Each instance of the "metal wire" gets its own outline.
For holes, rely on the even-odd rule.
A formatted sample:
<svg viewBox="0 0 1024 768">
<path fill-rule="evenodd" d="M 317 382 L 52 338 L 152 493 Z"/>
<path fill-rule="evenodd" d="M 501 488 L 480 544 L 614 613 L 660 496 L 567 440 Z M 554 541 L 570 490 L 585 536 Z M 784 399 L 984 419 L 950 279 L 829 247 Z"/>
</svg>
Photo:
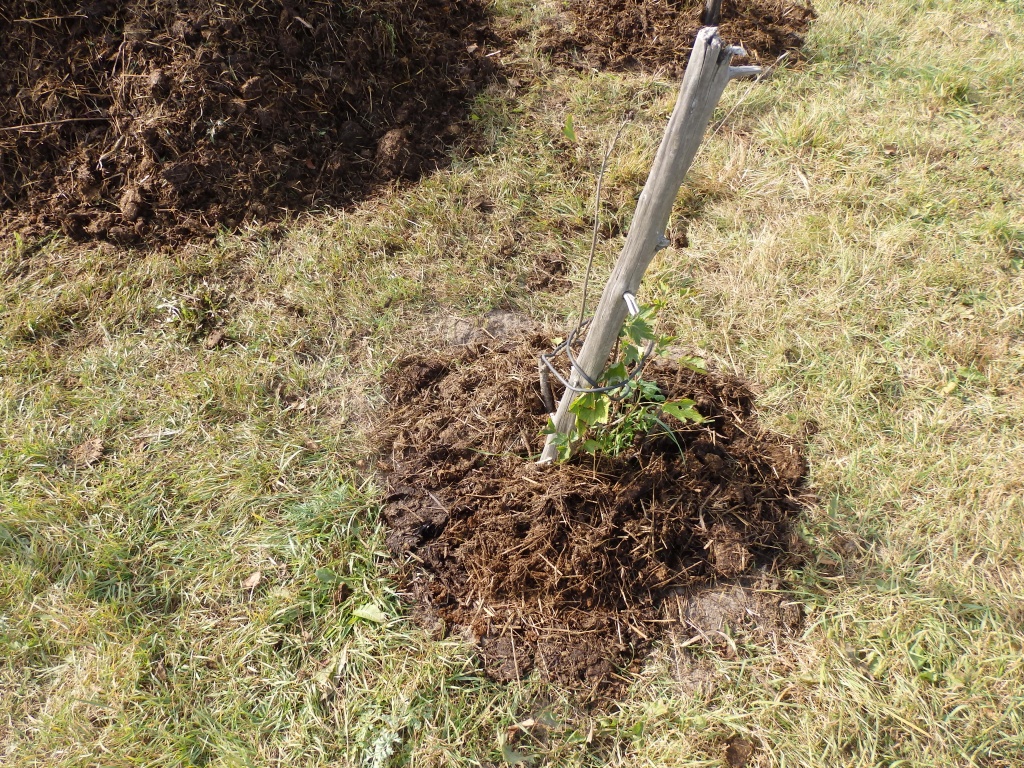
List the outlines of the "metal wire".
<svg viewBox="0 0 1024 768">
<path fill-rule="evenodd" d="M 572 346 L 580 332 L 590 324 L 591 318 L 582 322 L 558 345 L 550 352 L 541 353 L 539 357 L 540 381 L 543 401 L 549 413 L 554 412 L 554 400 L 548 373 L 553 374 L 566 390 L 579 394 L 611 393 L 622 388 L 639 377 L 646 364 L 653 354 L 656 344 L 654 340 L 649 341 L 643 354 L 625 379 L 612 385 L 601 386 L 579 366 L 573 353 Z M 591 386 L 585 387 L 578 387 L 569 383 L 551 362 L 563 351 L 570 364 L 571 370 Z M 635 297 L 630 293 L 626 293 L 623 297 L 631 316 L 635 316 L 640 312 Z M 625 395 L 608 395 L 612 401 L 621 401 Z"/>
</svg>

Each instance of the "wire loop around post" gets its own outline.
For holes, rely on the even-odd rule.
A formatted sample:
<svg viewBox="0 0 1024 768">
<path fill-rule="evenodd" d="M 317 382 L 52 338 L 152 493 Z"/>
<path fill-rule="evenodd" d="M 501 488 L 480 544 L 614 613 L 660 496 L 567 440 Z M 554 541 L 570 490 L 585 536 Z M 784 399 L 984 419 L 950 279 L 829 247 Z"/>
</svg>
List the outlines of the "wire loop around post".
<svg viewBox="0 0 1024 768">
<path fill-rule="evenodd" d="M 553 374 L 566 390 L 579 394 L 611 393 L 622 388 L 638 378 L 644 367 L 653 354 L 655 347 L 655 341 L 649 341 L 643 354 L 625 379 L 612 385 L 601 386 L 579 366 L 571 349 L 579 333 L 590 324 L 592 318 L 581 323 L 559 344 L 551 352 L 543 353 L 539 356 L 541 375 L 540 379 L 543 401 L 550 414 L 553 410 L 554 399 L 547 372 Z M 556 369 L 552 362 L 563 351 L 569 361 L 571 371 L 587 383 L 589 387 L 579 387 L 572 384 Z M 627 292 L 622 295 L 630 315 L 635 317 L 639 314 L 640 308 L 633 293 Z M 621 400 L 624 395 L 608 394 L 611 400 Z"/>
<path fill-rule="evenodd" d="M 623 299 L 627 306 L 630 315 L 634 317 L 638 315 L 640 311 L 640 309 L 635 296 L 629 292 L 625 292 L 623 295 Z"/>
</svg>

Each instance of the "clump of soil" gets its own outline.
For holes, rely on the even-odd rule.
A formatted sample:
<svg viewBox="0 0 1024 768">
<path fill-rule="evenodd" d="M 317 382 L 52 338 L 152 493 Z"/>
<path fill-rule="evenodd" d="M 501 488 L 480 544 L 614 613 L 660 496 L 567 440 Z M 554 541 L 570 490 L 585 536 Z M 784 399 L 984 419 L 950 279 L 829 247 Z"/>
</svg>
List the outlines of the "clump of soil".
<svg viewBox="0 0 1024 768">
<path fill-rule="evenodd" d="M 585 456 L 557 466 L 540 467 L 532 459 L 543 445 L 539 433 L 546 420 L 536 373 L 537 354 L 549 344 L 543 335 L 529 338 L 473 344 L 454 356 L 407 358 L 386 378 L 394 409 L 383 430 L 389 487 L 385 510 L 389 548 L 405 562 L 400 575 L 422 621 L 460 632 L 477 643 L 487 672 L 497 680 L 517 680 L 536 667 L 545 678 L 594 690 L 602 688 L 674 622 L 711 622 L 696 615 L 708 607 L 680 599 L 695 587 L 743 577 L 787 560 L 791 537 L 787 522 L 800 507 L 806 465 L 796 445 L 758 427 L 751 390 L 737 378 L 661 364 L 646 372 L 669 398 L 692 397 L 708 422 L 697 427 L 669 420 L 675 435 L 646 438 L 618 457 L 595 460 Z"/>
<path fill-rule="evenodd" d="M 566 0 L 564 17 L 545 31 L 542 46 L 558 63 L 612 70 L 662 70 L 674 76 L 682 75 L 697 32 L 701 28 L 702 0 Z M 809 21 L 816 15 L 811 5 L 783 0 L 723 0 L 720 33 L 726 43 L 742 45 L 753 62 L 769 64 L 786 52 L 798 56 Z"/>
<path fill-rule="evenodd" d="M 495 71 L 484 0 L 362 0 L 340 3 L 311 0 L 176 0 L 9 0 L 0 9 L 0 201 L 0 230 L 40 234 L 59 228 L 76 239 L 104 238 L 117 242 L 170 242 L 253 219 L 268 221 L 310 206 L 344 205 L 391 180 L 413 177 L 436 164 L 462 130 L 468 101 Z"/>
</svg>

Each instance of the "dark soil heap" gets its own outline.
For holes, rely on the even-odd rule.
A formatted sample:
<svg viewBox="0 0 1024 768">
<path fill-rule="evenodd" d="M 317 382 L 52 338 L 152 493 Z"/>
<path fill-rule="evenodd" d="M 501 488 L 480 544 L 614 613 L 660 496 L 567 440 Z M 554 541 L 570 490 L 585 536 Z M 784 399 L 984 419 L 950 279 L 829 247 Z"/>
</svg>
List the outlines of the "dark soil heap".
<svg viewBox="0 0 1024 768">
<path fill-rule="evenodd" d="M 672 423 L 684 452 L 667 436 L 647 440 L 626 454 L 596 461 L 586 456 L 552 467 L 537 466 L 529 456 L 540 452 L 545 415 L 537 383 L 536 358 L 548 341 L 539 336 L 524 341 L 471 346 L 454 358 L 408 358 L 387 378 L 395 409 L 384 430 L 390 473 L 385 517 L 390 527 L 388 545 L 405 562 L 400 579 L 417 602 L 420 619 L 464 634 L 478 644 L 488 673 L 502 681 L 524 676 L 536 666 L 544 677 L 598 690 L 678 618 L 680 591 L 761 570 L 786 560 L 791 536 L 786 522 L 798 510 L 806 465 L 795 445 L 758 427 L 751 391 L 738 379 L 665 365 L 654 366 L 648 374 L 669 398 L 692 397 L 709 423 L 699 426 Z"/>
<path fill-rule="evenodd" d="M 566 0 L 566 21 L 545 31 L 543 48 L 558 62 L 614 70 L 642 69 L 649 70 L 661 69 L 676 77 L 682 74 L 697 32 L 700 28 L 704 0 Z M 798 54 L 809 22 L 816 15 L 811 5 L 783 0 L 723 0 L 720 30 L 721 37 L 726 43 L 742 45 L 753 62 L 768 65 L 784 53 Z"/>
<path fill-rule="evenodd" d="M 321 0 L 132 0 L 8 0 L 0 11 L 0 231 L 19 229 L 37 235 L 58 228 L 77 239 L 106 238 L 117 242 L 172 241 L 252 218 L 265 220 L 315 205 L 342 205 L 389 180 L 417 175 L 434 164 L 461 129 L 467 101 L 493 72 L 483 0 L 348 0 L 334 3 Z"/>
</svg>

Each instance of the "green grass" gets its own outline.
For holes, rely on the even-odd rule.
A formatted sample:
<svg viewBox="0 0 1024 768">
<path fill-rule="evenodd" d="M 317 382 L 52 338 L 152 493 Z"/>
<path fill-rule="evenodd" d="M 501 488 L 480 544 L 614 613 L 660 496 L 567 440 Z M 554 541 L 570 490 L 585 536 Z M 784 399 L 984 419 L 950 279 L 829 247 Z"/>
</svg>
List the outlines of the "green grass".
<svg viewBox="0 0 1024 768">
<path fill-rule="evenodd" d="M 738 636 L 735 649 L 660 647 L 619 704 L 601 713 L 582 710 L 568 692 L 536 680 L 501 686 L 483 679 L 470 650 L 457 640 L 432 638 L 405 618 L 396 598 L 379 526 L 380 482 L 372 467 L 369 437 L 383 405 L 379 377 L 399 355 L 437 346 L 450 319 L 510 308 L 558 330 L 575 309 L 588 247 L 589 210 L 599 153 L 625 111 L 636 110 L 607 176 L 606 219 L 625 229 L 675 95 L 674 84 L 651 76 L 559 73 L 526 49 L 518 55 L 521 87 L 492 89 L 474 107 L 488 150 L 349 212 L 307 218 L 281 231 L 255 230 L 165 254 L 75 248 L 59 240 L 3 245 L 0 294 L 0 763 L 12 766 L 433 766 L 505 764 L 508 727 L 530 716 L 548 724 L 514 746 L 538 766 L 718 766 L 727 740 L 738 733 L 756 744 L 755 766 L 1024 766 L 1024 162 L 1024 7 L 1018 2 L 822 2 L 807 47 L 809 61 L 756 85 L 732 84 L 718 113 L 729 117 L 703 149 L 676 208 L 692 246 L 660 253 L 641 298 L 661 298 L 679 346 L 758 384 L 762 419 L 774 429 L 806 440 L 818 502 L 801 520 L 812 560 L 785 578 L 808 616 L 802 636 L 760 645 Z M 571 265 L 569 295 L 530 291 L 525 286 L 538 260 L 553 253 Z M 100 462 L 75 466 L 69 452 L 94 436 L 106 447 Z M 612 236 L 599 245 L 597 278 L 606 274 L 622 240 Z M 571 113 L 580 143 L 568 144 L 560 131 Z M 202 342 L 220 327 L 226 342 L 210 350 Z M 499 13 L 543 15 L 508 2 Z M 482 195 L 494 204 L 487 214 L 471 204 Z"/>
</svg>

